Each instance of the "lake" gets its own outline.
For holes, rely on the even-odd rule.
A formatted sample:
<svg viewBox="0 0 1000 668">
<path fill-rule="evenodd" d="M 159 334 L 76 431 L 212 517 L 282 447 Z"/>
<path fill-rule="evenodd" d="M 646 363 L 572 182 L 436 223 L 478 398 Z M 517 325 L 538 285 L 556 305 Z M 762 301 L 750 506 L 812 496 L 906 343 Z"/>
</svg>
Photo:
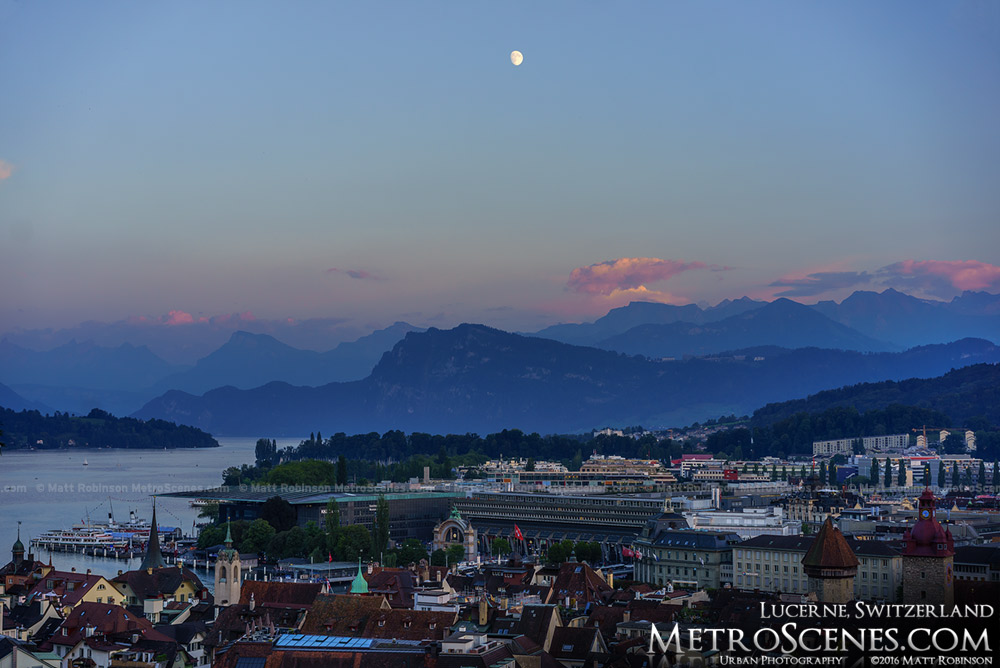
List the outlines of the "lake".
<svg viewBox="0 0 1000 668">
<path fill-rule="evenodd" d="M 110 511 L 119 520 L 128 520 L 129 510 L 148 520 L 151 516 L 153 494 L 220 486 L 224 468 L 254 463 L 256 438 L 219 438 L 220 447 L 207 449 L 139 450 L 108 449 L 40 450 L 6 451 L 0 458 L 0 566 L 10 560 L 10 549 L 17 537 L 17 522 L 21 521 L 21 540 L 28 549 L 30 537 L 52 529 L 67 529 L 79 522 L 106 522 Z M 115 576 L 118 571 L 137 568 L 141 560 L 109 560 L 69 553 L 53 552 L 53 565 L 60 570 L 91 570 L 106 576 Z M 157 519 L 159 525 L 180 527 L 185 535 L 193 535 L 198 512 L 187 499 L 159 497 L 157 501 Z M 299 444 L 301 439 L 278 439 L 278 448 Z M 48 552 L 36 553 L 36 558 L 47 562 Z"/>
</svg>

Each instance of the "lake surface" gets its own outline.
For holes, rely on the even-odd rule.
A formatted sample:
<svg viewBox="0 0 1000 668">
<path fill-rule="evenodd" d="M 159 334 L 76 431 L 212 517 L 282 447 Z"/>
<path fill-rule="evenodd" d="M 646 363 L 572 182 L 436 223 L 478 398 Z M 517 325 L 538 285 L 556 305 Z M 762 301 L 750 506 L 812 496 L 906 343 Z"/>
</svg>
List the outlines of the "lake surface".
<svg viewBox="0 0 1000 668">
<path fill-rule="evenodd" d="M 226 467 L 254 463 L 256 438 L 219 438 L 220 447 L 207 449 L 127 450 L 122 449 L 7 451 L 0 458 L 0 566 L 10 560 L 10 549 L 17 537 L 17 522 L 21 521 L 21 539 L 27 549 L 31 537 L 52 529 L 66 529 L 85 521 L 105 522 L 112 511 L 117 520 L 128 520 L 129 510 L 148 520 L 152 511 L 152 495 L 219 486 L 222 482 L 222 472 Z M 106 576 L 115 576 L 118 571 L 137 568 L 141 560 L 109 560 L 69 553 L 53 552 L 53 565 L 60 570 L 91 570 Z M 157 501 L 157 519 L 160 526 L 179 526 L 185 535 L 193 535 L 198 512 L 187 499 L 159 497 Z M 278 448 L 299 444 L 301 439 L 278 439 Z M 35 557 L 47 562 L 49 553 L 40 551 Z"/>
</svg>

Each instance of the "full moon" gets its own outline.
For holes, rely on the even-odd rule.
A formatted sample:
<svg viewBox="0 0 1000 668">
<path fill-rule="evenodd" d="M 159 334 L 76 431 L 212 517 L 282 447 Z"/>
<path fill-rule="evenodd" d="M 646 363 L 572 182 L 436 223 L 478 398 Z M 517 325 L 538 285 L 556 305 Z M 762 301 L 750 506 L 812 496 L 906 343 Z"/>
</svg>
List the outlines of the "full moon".
<svg viewBox="0 0 1000 668">
<path fill-rule="evenodd" d="M 510 53 L 510 60 L 514 66 L 518 66 L 522 63 L 523 59 L 523 54 L 519 51 L 515 50 Z"/>
</svg>

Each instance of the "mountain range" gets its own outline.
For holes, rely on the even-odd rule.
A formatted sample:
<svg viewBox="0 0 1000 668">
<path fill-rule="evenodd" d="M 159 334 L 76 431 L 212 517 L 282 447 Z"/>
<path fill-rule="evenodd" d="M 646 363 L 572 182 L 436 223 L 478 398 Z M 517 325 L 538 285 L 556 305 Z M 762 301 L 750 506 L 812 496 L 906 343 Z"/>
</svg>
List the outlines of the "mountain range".
<svg viewBox="0 0 1000 668">
<path fill-rule="evenodd" d="M 651 357 L 678 357 L 686 355 L 707 355 L 735 349 L 767 345 L 789 348 L 815 347 L 868 352 L 880 352 L 898 350 L 898 346 L 874 339 L 835 321 L 809 307 L 787 299 L 779 299 L 719 320 L 699 324 L 683 321 L 666 324 L 643 324 L 597 342 L 594 347 L 630 354 Z"/>
<path fill-rule="evenodd" d="M 5 340 L 0 343 L 0 380 L 20 396 L 20 401 L 36 406 L 51 406 L 62 411 L 84 414 L 97 407 L 119 415 L 132 413 L 151 399 L 170 389 L 201 393 L 216 387 L 229 386 L 246 389 L 277 380 L 303 385 L 315 385 L 363 378 L 368 375 L 383 353 L 415 327 L 404 322 L 397 323 L 351 342 L 343 342 L 325 353 L 293 348 L 268 335 L 237 331 L 219 348 L 190 367 L 168 363 L 144 346 L 121 345 L 114 348 L 73 341 L 47 351 L 30 350 Z M 0 399 L 0 406 L 10 407 Z"/>
<path fill-rule="evenodd" d="M 18 396 L 0 400 L 83 414 L 95 407 L 120 415 L 146 410 L 157 397 L 192 406 L 191 396 L 254 390 L 279 397 L 313 387 L 325 389 L 334 405 L 352 407 L 346 418 L 360 425 L 402 423 L 454 430 L 461 424 L 523 427 L 518 420 L 540 425 L 536 428 L 585 429 L 592 418 L 618 424 L 622 421 L 677 425 L 690 417 L 696 419 L 760 407 L 758 391 L 742 378 L 748 367 L 769 383 L 767 398 L 792 398 L 845 383 L 929 375 L 948 370 L 918 362 L 929 354 L 904 349 L 976 338 L 1000 342 L 1000 295 L 969 291 L 948 302 L 922 300 L 891 289 L 881 293 L 857 292 L 840 303 L 824 302 L 810 306 L 782 298 L 769 303 L 744 297 L 709 307 L 638 302 L 614 309 L 591 323 L 557 325 L 510 341 L 511 354 L 483 349 L 482 354 L 521 371 L 524 378 L 507 378 L 501 368 L 496 376 L 451 374 L 456 362 L 427 352 L 422 362 L 414 351 L 423 345 L 419 337 L 405 347 L 406 364 L 391 364 L 402 337 L 422 330 L 403 322 L 320 351 L 296 346 L 288 337 L 343 336 L 336 319 L 308 321 L 293 329 L 230 331 L 226 341 L 188 365 L 162 358 L 151 347 L 128 342 L 110 346 L 72 340 L 44 351 L 28 348 L 22 336 L 0 342 L 0 381 Z M 524 339 L 583 347 L 588 352 L 551 352 L 568 371 L 589 355 L 608 354 L 592 361 L 615 360 L 615 366 L 586 390 L 580 371 L 545 379 L 552 397 L 531 395 L 538 411 L 553 410 L 560 418 L 533 418 L 533 408 L 503 394 L 526 389 L 521 384 L 539 369 L 551 369 L 538 361 L 542 343 L 523 344 Z M 196 330 L 184 325 L 155 327 L 144 323 L 141 330 L 148 341 L 152 330 L 175 332 L 188 351 L 197 347 Z M 682 358 L 688 371 L 639 371 L 644 363 Z M 677 382 L 699 390 L 690 394 L 656 384 L 677 372 Z M 575 396 L 585 408 L 576 415 L 551 402 Z M 495 401 L 474 404 L 486 414 L 474 417 L 463 401 L 495 394 Z M 727 356 L 725 375 L 705 367 L 698 373 L 689 370 Z M 122 334 L 124 325 L 103 330 L 91 322 L 88 329 L 107 337 Z M 396 417 L 394 400 L 406 396 L 413 404 Z M 893 364 L 863 354 L 900 352 Z M 222 334 L 221 326 L 196 324 L 214 337 Z M 844 365 L 822 373 L 811 365 Z M 805 365 L 804 378 L 792 364 L 796 360 Z M 449 414 L 455 415 L 455 427 L 441 422 Z M 955 357 L 953 367 L 972 361 Z M 710 389 L 700 387 L 707 379 L 716 384 Z M 249 321 L 258 330 L 271 326 Z M 640 357 L 625 363 L 623 355 Z M 756 357 L 766 358 L 754 368 Z"/>
<path fill-rule="evenodd" d="M 973 339 L 893 353 L 868 353 L 807 348 L 759 359 L 738 354 L 727 358 L 660 361 L 504 332 L 480 325 L 462 325 L 453 329 L 409 333 L 386 354 L 366 379 L 349 383 L 331 383 L 314 389 L 275 382 L 248 391 L 222 387 L 199 396 L 172 390 L 143 407 L 134 417 L 164 419 L 199 427 L 217 435 L 301 434 L 313 429 L 359 432 L 395 429 L 444 433 L 487 432 L 513 426 L 543 433 L 579 432 L 607 425 L 671 426 L 689 423 L 709 415 L 746 414 L 767 403 L 801 397 L 824 389 L 855 383 L 938 375 L 961 365 L 1000 362 L 1000 349 L 989 341 Z"/>
<path fill-rule="evenodd" d="M 939 411 L 950 417 L 955 425 L 962 425 L 974 418 L 981 418 L 991 425 L 1000 425 L 1000 366 L 993 364 L 978 364 L 952 370 L 939 377 L 910 379 L 875 383 L 864 383 L 819 392 L 806 398 L 765 405 L 753 413 L 754 425 L 769 425 L 798 413 L 818 414 L 833 408 L 853 407 L 862 413 L 886 408 L 893 404 L 926 408 Z"/>
</svg>

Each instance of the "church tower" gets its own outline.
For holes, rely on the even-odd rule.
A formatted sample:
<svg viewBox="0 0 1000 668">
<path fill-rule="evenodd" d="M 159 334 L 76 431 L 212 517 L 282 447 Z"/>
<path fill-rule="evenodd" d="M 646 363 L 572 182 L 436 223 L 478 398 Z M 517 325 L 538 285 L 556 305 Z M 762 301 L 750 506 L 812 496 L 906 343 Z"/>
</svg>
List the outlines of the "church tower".
<svg viewBox="0 0 1000 668">
<path fill-rule="evenodd" d="M 902 554 L 903 566 L 903 602 L 954 605 L 954 585 L 953 578 L 954 544 L 952 534 L 935 519 L 935 498 L 929 488 L 918 499 L 918 518 L 915 526 L 904 533 L 905 546 Z"/>
<path fill-rule="evenodd" d="M 20 566 L 24 559 L 25 549 L 23 544 L 20 540 L 20 529 L 21 521 L 18 521 L 17 534 L 17 539 L 12 548 L 12 560 L 15 567 Z"/>
<path fill-rule="evenodd" d="M 156 517 L 155 499 L 154 501 L 151 524 L 150 528 L 146 551 L 140 566 L 140 570 L 156 569 L 166 567 L 159 544 L 159 530 Z"/>
<path fill-rule="evenodd" d="M 848 603 L 854 599 L 854 586 L 859 561 L 839 529 L 833 526 L 832 519 L 828 517 L 801 562 L 805 573 L 808 577 L 808 591 L 816 594 L 819 601 L 829 603 Z"/>
<path fill-rule="evenodd" d="M 241 565 L 239 552 L 232 547 L 232 540 L 230 526 L 227 521 L 227 532 L 225 540 L 225 547 L 219 553 L 215 563 L 214 590 L 215 604 L 221 606 L 237 604 L 240 600 L 241 580 Z"/>
</svg>

